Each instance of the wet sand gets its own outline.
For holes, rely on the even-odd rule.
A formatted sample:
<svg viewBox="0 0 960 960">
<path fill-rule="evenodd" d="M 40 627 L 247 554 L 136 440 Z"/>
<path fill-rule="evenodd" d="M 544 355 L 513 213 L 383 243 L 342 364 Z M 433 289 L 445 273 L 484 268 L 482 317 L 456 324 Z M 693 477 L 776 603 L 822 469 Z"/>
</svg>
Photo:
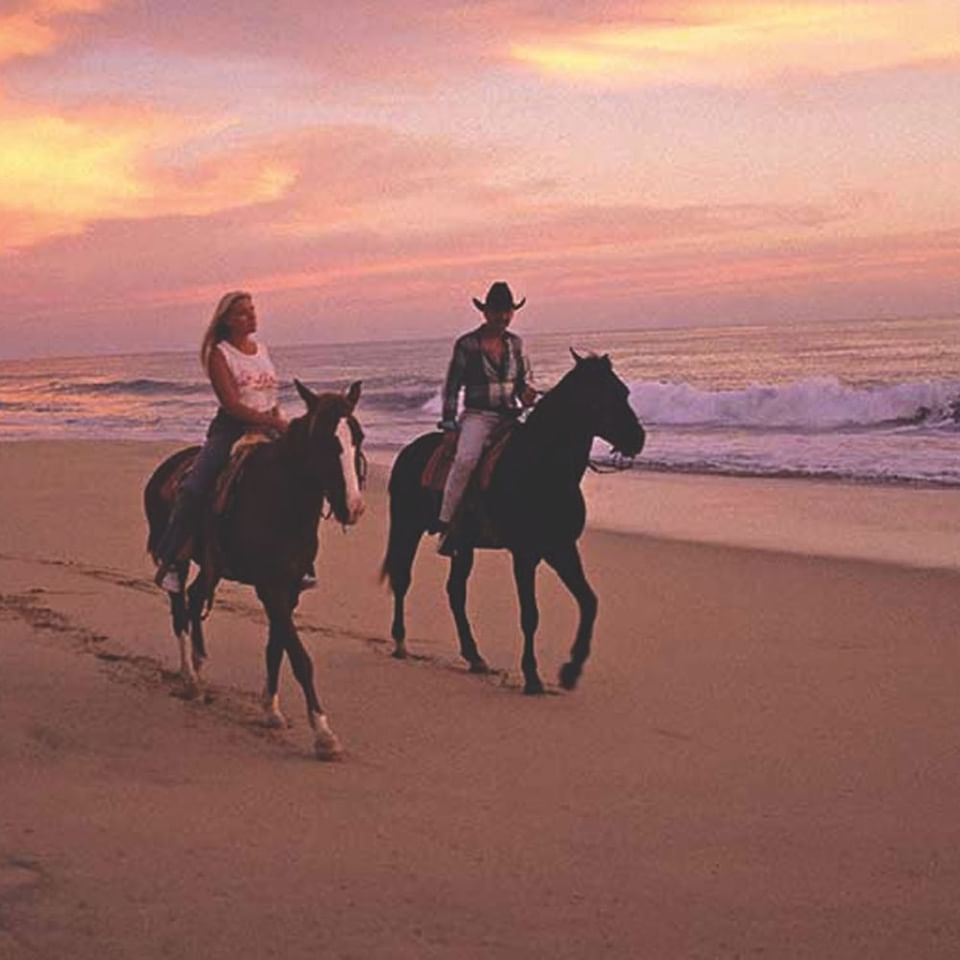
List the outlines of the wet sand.
<svg viewBox="0 0 960 960">
<path fill-rule="evenodd" d="M 520 693 L 518 614 L 506 555 L 482 553 L 471 583 L 470 607 L 480 648 L 500 674 L 470 677 L 459 662 L 443 591 L 445 564 L 427 544 L 420 554 L 408 614 L 410 661 L 388 657 L 389 597 L 376 581 L 385 535 L 384 475 L 375 471 L 366 519 L 347 534 L 328 522 L 322 532 L 318 587 L 304 596 L 297 619 L 317 665 L 321 696 L 348 755 L 339 765 L 314 761 L 299 691 L 285 667 L 282 700 L 293 727 L 277 733 L 259 725 L 264 621 L 251 590 L 227 584 L 210 619 L 206 699 L 181 699 L 164 596 L 152 585 L 140 507 L 142 483 L 169 444 L 32 442 L 0 447 L 0 957 L 210 957 L 477 958 L 954 957 L 960 954 L 959 701 L 960 567 L 944 534 L 960 526 L 960 495 L 952 491 L 897 491 L 780 481 L 645 477 L 652 519 L 635 518 L 636 534 L 588 531 L 582 552 L 601 605 L 593 656 L 575 693 L 554 686 L 574 632 L 574 605 L 549 572 L 540 574 L 540 663 L 551 693 L 534 699 Z M 857 525 L 871 532 L 839 557 Z M 756 528 L 769 539 L 751 545 L 744 532 Z M 606 488 L 627 478 L 591 478 Z"/>
</svg>

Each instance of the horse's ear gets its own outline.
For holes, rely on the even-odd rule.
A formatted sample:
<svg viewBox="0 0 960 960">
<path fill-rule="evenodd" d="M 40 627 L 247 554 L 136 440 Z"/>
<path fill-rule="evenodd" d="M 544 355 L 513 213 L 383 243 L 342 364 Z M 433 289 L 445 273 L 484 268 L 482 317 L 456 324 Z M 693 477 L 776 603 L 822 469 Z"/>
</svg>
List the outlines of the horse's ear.
<svg viewBox="0 0 960 960">
<path fill-rule="evenodd" d="M 294 384 L 299 395 L 306 405 L 309 411 L 313 410 L 318 400 L 318 396 L 302 383 L 298 379 L 294 378 Z"/>
<path fill-rule="evenodd" d="M 350 406 L 351 410 L 355 407 L 360 397 L 362 382 L 360 381 L 355 381 L 350 386 L 346 394 L 346 399 Z"/>
<path fill-rule="evenodd" d="M 571 346 L 569 350 L 575 362 L 578 364 L 583 360 Z"/>
</svg>

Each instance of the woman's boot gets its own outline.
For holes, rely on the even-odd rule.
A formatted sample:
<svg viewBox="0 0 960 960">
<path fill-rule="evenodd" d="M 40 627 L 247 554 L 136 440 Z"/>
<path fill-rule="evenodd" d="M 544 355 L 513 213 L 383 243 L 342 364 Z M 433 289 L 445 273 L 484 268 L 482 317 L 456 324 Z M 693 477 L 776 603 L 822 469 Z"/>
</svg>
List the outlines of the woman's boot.
<svg viewBox="0 0 960 960">
<path fill-rule="evenodd" d="M 183 556 L 196 528 L 196 521 L 199 513 L 196 500 L 188 489 L 181 489 L 177 495 L 165 530 L 156 548 L 157 572 L 154 579 L 156 584 L 171 593 L 182 592 L 183 586 L 175 566 L 183 560 L 189 558 L 189 554 Z"/>
</svg>

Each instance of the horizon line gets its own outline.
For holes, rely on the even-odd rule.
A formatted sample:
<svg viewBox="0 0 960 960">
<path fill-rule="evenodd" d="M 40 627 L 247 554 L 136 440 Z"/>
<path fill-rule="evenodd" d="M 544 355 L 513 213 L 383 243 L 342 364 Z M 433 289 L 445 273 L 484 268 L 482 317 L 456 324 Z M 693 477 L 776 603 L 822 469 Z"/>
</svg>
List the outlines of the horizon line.
<svg viewBox="0 0 960 960">
<path fill-rule="evenodd" d="M 604 327 L 578 331 L 588 335 L 608 333 L 613 334 L 675 331 L 679 329 L 699 330 L 759 327 L 784 324 L 801 323 L 805 326 L 814 326 L 847 323 L 902 322 L 922 320 L 960 320 L 960 312 L 937 313 L 931 314 L 915 314 L 856 316 L 849 315 L 800 320 L 785 317 L 779 320 L 752 320 L 664 324 L 640 327 Z M 199 349 L 199 338 L 195 348 L 159 348 L 139 350 L 98 351 L 66 354 L 41 353 L 7 356 L 0 354 L 0 364 L 28 362 L 38 360 L 70 360 L 133 357 L 192 353 Z M 282 350 L 323 346 L 343 347 L 404 342 L 423 343 L 435 341 L 448 341 L 460 334 L 440 334 L 431 336 L 414 335 L 358 340 L 274 341 L 267 344 L 269 350 Z M 554 336 L 576 332 L 566 329 L 539 329 L 532 333 L 524 331 L 520 335 L 528 339 L 539 335 Z"/>
</svg>

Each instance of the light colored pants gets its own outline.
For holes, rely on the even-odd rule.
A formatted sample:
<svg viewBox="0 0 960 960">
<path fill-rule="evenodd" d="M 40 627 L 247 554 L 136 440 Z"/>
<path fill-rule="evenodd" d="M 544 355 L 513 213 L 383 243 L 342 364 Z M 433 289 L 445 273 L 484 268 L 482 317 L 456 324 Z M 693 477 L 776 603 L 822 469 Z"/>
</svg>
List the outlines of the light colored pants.
<svg viewBox="0 0 960 960">
<path fill-rule="evenodd" d="M 449 524 L 459 505 L 471 477 L 493 431 L 504 420 L 501 415 L 493 411 L 466 410 L 461 414 L 455 458 L 446 481 L 439 517 L 441 522 Z"/>
</svg>

